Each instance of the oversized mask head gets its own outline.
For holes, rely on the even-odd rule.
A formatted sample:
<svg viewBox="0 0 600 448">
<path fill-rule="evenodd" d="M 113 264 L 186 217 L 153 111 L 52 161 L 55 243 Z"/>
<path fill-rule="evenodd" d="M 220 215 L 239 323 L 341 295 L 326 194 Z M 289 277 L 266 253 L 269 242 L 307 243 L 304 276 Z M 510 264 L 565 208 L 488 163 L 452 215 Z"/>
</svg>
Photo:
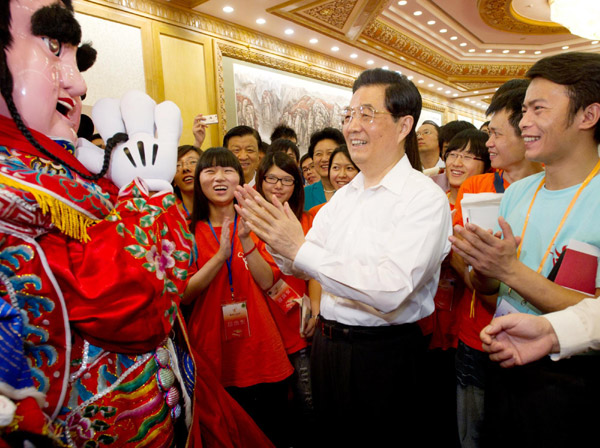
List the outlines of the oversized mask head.
<svg viewBox="0 0 600 448">
<path fill-rule="evenodd" d="M 70 4 L 69 0 L 60 1 L 56 0 L 8 0 L 10 11 L 10 44 L 4 49 L 6 56 L 6 64 L 12 75 L 13 85 L 12 96 L 18 112 L 27 126 L 52 138 L 61 138 L 75 143 L 77 139 L 76 133 L 81 115 L 81 96 L 85 94 L 87 88 L 77 64 L 77 50 L 81 37 L 81 29 L 72 12 L 64 3 Z M 10 116 L 6 102 L 0 97 L 0 115 Z"/>
</svg>

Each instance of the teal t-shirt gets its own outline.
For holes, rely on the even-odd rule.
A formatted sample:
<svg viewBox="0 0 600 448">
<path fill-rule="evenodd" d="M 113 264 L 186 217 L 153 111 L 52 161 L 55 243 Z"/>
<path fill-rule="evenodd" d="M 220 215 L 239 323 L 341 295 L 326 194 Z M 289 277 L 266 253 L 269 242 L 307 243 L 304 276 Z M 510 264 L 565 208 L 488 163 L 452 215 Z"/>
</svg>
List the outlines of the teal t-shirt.
<svg viewBox="0 0 600 448">
<path fill-rule="evenodd" d="M 315 183 L 304 187 L 305 198 L 304 207 L 304 211 L 308 211 L 313 207 L 327 202 L 322 182 L 319 181 Z"/>
<path fill-rule="evenodd" d="M 566 211 L 568 206 L 581 184 L 561 190 L 551 191 L 542 186 L 532 208 L 520 255 L 520 261 L 533 270 L 537 271 L 548 246 Z M 547 277 L 558 259 L 572 239 L 600 248 L 600 176 L 595 176 L 581 193 L 553 245 L 542 269 L 541 274 Z M 507 189 L 500 206 L 500 213 L 510 225 L 515 236 L 520 236 L 531 201 L 544 174 L 541 172 L 514 183 Z M 501 283 L 498 301 L 498 306 L 503 298 L 519 311 L 538 315 L 543 313 L 526 301 L 513 290 L 508 294 L 508 286 Z M 596 277 L 596 287 L 600 287 L 600 263 Z"/>
</svg>

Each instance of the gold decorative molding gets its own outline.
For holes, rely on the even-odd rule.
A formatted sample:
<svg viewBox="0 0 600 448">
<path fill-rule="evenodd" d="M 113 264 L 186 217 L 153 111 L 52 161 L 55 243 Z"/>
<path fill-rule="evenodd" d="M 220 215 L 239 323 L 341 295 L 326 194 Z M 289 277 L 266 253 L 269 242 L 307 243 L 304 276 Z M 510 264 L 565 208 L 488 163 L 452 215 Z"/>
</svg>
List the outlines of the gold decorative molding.
<svg viewBox="0 0 600 448">
<path fill-rule="evenodd" d="M 369 38 L 375 43 L 410 57 L 418 64 L 421 69 L 439 78 L 453 82 L 470 81 L 481 81 L 481 77 L 487 77 L 491 83 L 500 82 L 517 77 L 523 77 L 531 64 L 490 64 L 458 63 L 442 56 L 424 45 L 405 35 L 380 20 L 376 20 L 364 31 L 363 36 Z M 372 52 L 374 45 L 367 45 Z M 386 57 L 386 52 L 381 51 L 382 57 Z"/>
<path fill-rule="evenodd" d="M 215 41 L 213 50 L 215 56 L 216 78 L 218 94 L 218 114 L 220 133 L 221 141 L 227 131 L 227 117 L 224 97 L 225 99 L 225 87 L 223 71 L 223 57 L 221 49 L 218 43 Z"/>
<path fill-rule="evenodd" d="M 345 25 L 349 19 L 358 1 L 359 0 L 336 0 L 318 5 L 301 11 L 300 13 L 313 19 L 337 29 L 343 31 Z"/>
<path fill-rule="evenodd" d="M 472 91 L 481 90 L 498 87 L 503 83 L 493 82 L 460 82 L 459 84 L 467 91 Z"/>
<path fill-rule="evenodd" d="M 84 0 L 87 2 L 108 5 L 121 9 L 126 9 L 133 13 L 140 14 L 210 36 L 221 41 L 225 41 L 235 44 L 244 45 L 248 54 L 253 50 L 262 51 L 283 57 L 312 66 L 319 67 L 337 74 L 342 78 L 345 77 L 356 78 L 363 69 L 358 66 L 341 61 L 284 41 L 232 24 L 189 10 L 172 5 L 167 5 L 151 0 Z"/>
<path fill-rule="evenodd" d="M 442 105 L 428 101 L 423 98 L 422 105 L 424 109 L 425 108 L 441 112 L 445 112 L 447 108 Z M 422 96 L 423 97 L 423 93 Z"/>
<path fill-rule="evenodd" d="M 546 35 L 551 34 L 570 34 L 569 30 L 558 24 L 551 22 L 542 22 L 529 19 L 518 14 L 512 7 L 512 0 L 478 0 L 478 8 L 480 16 L 485 23 L 491 27 L 502 31 L 514 33 Z"/>
</svg>

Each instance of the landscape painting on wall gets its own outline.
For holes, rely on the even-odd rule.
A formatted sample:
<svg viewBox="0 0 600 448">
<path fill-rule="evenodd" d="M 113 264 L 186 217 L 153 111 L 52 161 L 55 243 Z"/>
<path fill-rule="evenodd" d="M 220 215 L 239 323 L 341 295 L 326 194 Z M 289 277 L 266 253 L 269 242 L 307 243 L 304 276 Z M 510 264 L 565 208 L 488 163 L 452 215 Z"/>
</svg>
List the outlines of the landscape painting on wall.
<svg viewBox="0 0 600 448">
<path fill-rule="evenodd" d="M 328 126 L 341 129 L 341 110 L 349 104 L 352 94 L 350 89 L 332 86 L 310 80 L 234 63 L 233 66 L 236 103 L 237 124 L 250 126 L 258 130 L 263 140 L 269 143 L 272 130 L 280 123 L 285 123 L 296 131 L 298 138 L 298 146 L 303 154 L 307 151 L 310 135 L 314 132 Z"/>
</svg>

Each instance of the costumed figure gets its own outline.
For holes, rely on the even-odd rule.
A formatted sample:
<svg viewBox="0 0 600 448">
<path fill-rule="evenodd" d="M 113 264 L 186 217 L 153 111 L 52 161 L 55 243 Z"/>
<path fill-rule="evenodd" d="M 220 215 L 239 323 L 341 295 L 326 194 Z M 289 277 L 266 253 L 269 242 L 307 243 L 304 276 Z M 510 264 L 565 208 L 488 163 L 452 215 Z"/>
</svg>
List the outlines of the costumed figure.
<svg viewBox="0 0 600 448">
<path fill-rule="evenodd" d="M 202 359 L 190 353 L 179 311 L 180 298 L 194 251 L 194 241 L 170 191 L 182 126 L 179 108 L 169 101 L 157 105 L 145 94 L 131 91 L 120 100 L 101 100 L 94 109 L 94 121 L 107 145 L 106 152 L 83 140 L 75 147 L 85 85 L 80 72 L 93 64 L 96 52 L 88 45 L 79 46 L 81 34 L 70 0 L 6 0 L 0 4 L 0 258 L 0 447 L 25 444 L 87 447 L 114 446 L 269 446 L 263 435 L 220 387 L 209 371 L 197 376 L 204 367 Z"/>
</svg>

